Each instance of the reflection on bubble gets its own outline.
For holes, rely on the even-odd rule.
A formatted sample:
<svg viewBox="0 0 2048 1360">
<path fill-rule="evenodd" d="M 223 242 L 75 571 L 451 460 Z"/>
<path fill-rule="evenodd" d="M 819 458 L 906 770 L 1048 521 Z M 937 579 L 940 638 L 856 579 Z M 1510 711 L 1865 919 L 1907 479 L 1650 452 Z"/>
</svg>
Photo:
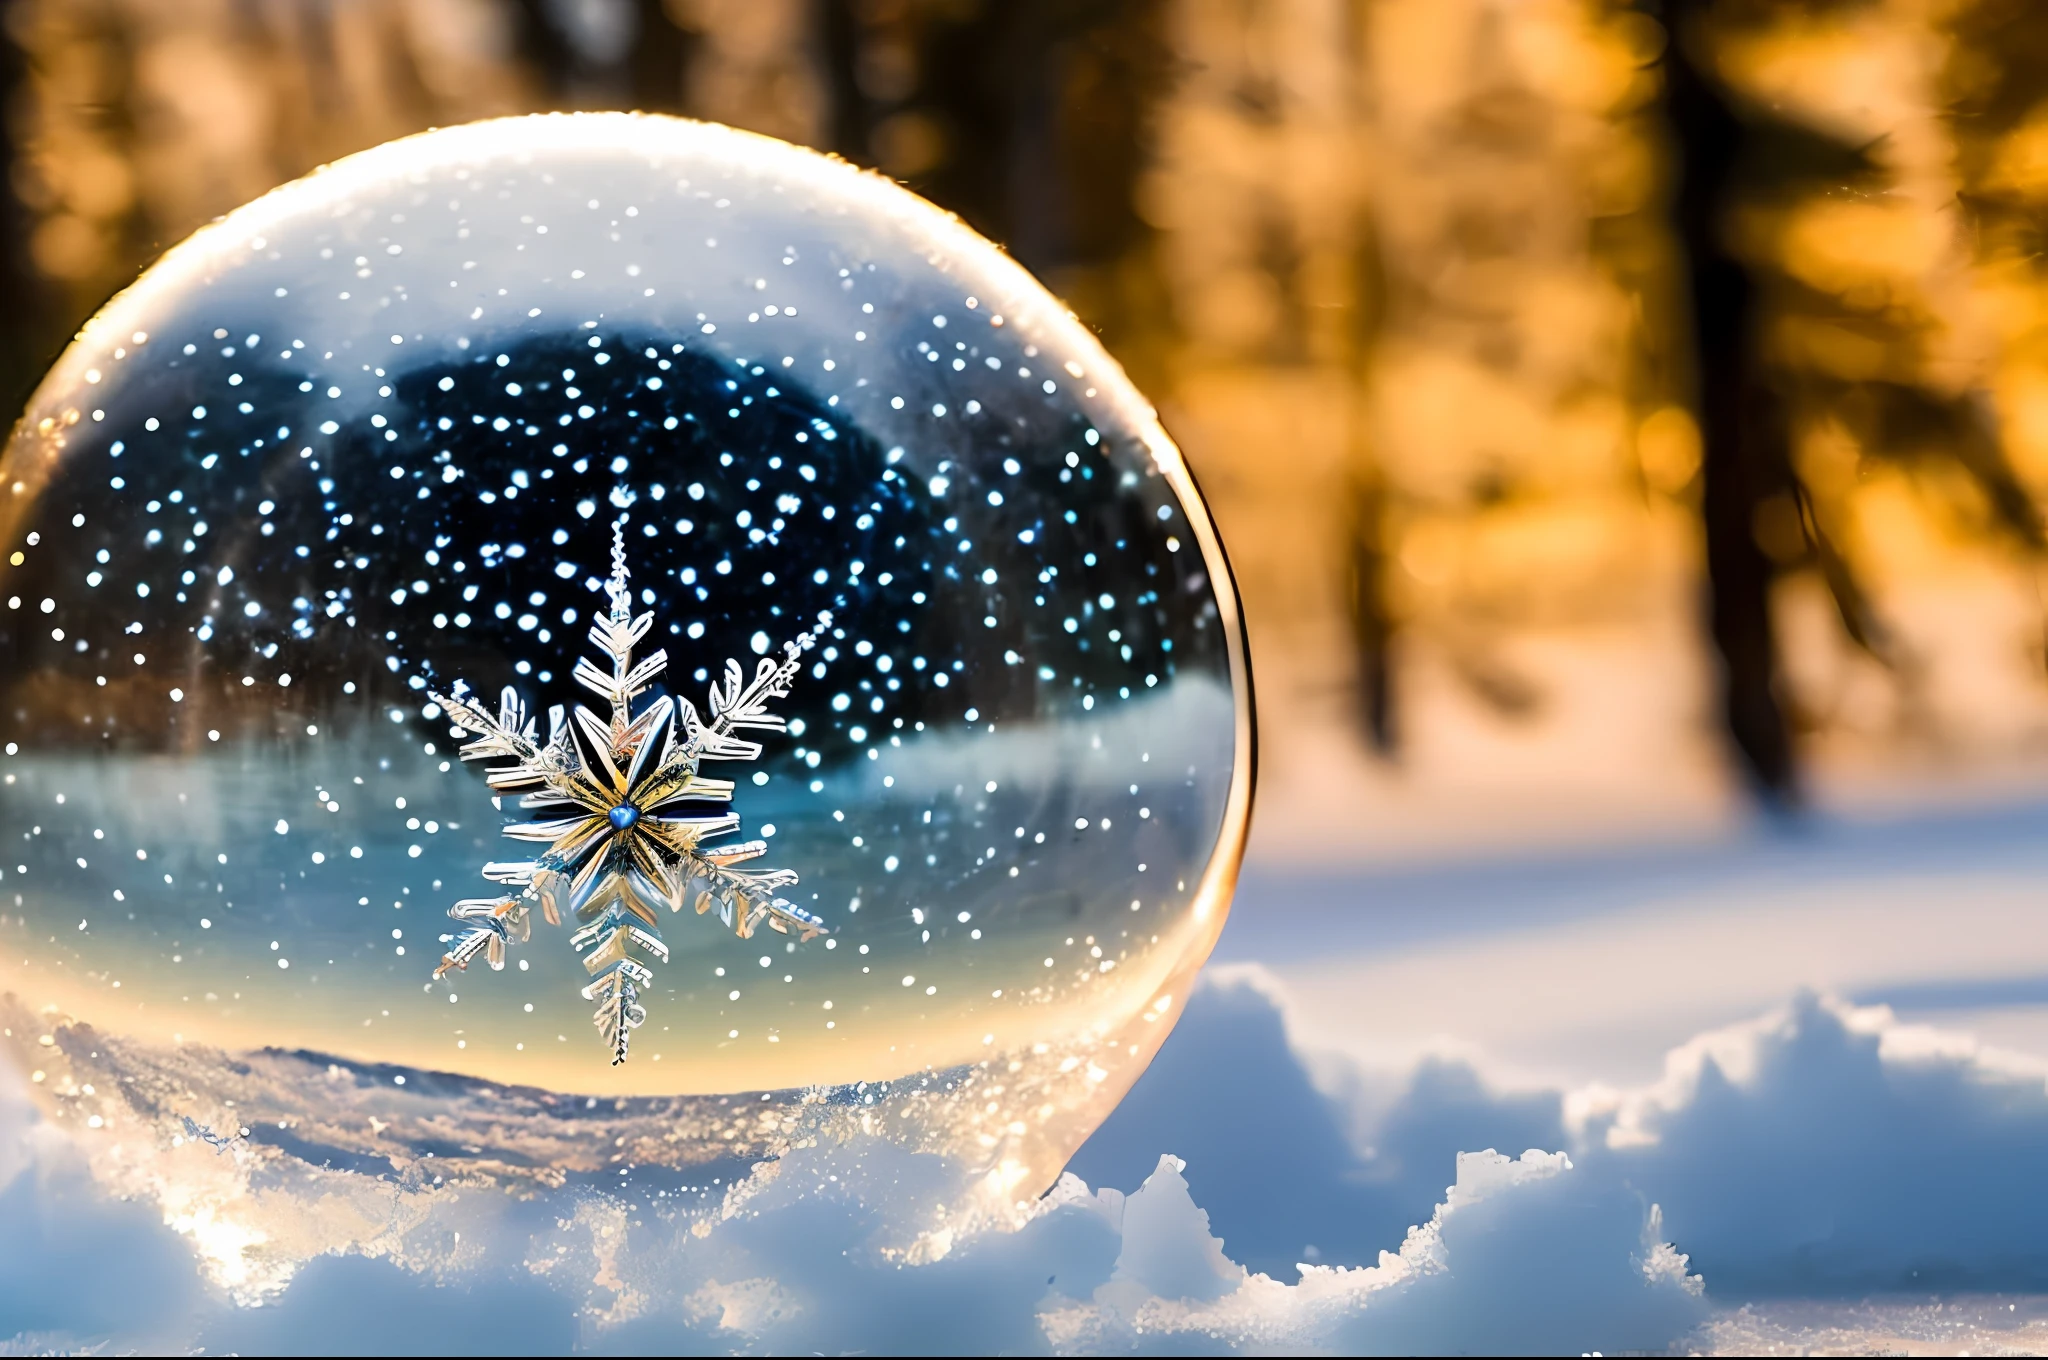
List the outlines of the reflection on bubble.
<svg viewBox="0 0 2048 1360">
<path fill-rule="evenodd" d="M 1206 513 L 1149 408 L 1071 316 L 990 246 L 888 183 L 767 140 L 666 120 L 603 115 L 479 124 L 393 144 L 279 191 L 194 237 L 96 318 L 46 381 L 0 465 L 0 836 L 0 980 L 29 1066 L 59 1051 L 111 1081 L 183 1083 L 163 1117 L 222 1118 L 222 1101 L 316 1124 L 377 1105 L 372 1147 L 398 1160 L 461 1128 L 451 1157 L 540 1166 L 566 1091 L 674 1134 L 642 1159 L 697 1165 L 768 1145 L 727 1118 L 733 1096 L 805 1089 L 855 1122 L 884 1120 L 994 1169 L 1006 1189 L 1046 1180 L 1150 1058 L 1221 924 L 1249 809 L 1250 697 L 1234 596 Z M 632 614 L 647 614 L 667 668 L 644 694 L 710 718 L 730 659 L 746 672 L 828 612 L 757 758 L 702 770 L 732 781 L 733 842 L 756 839 L 800 881 L 778 890 L 830 933 L 809 941 L 664 908 L 631 1063 L 609 1066 L 568 921 L 436 985 L 454 901 L 493 891 L 486 865 L 532 856 L 500 835 L 523 812 L 465 763 L 431 692 L 518 690 L 546 741 L 549 705 L 609 707 L 574 679 L 592 621 L 608 610 L 613 524 L 624 521 Z"/>
</svg>

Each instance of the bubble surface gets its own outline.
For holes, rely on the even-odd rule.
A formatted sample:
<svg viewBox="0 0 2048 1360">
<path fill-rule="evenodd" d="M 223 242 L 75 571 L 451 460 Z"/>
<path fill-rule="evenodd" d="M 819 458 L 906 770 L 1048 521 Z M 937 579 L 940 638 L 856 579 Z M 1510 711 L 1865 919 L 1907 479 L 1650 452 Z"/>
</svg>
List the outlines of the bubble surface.
<svg viewBox="0 0 2048 1360">
<path fill-rule="evenodd" d="M 179 246 L 87 327 L 38 392 L 0 467 L 0 982 L 23 1015 L 48 1008 L 134 1042 L 313 1054 L 344 1069 L 633 1099 L 835 1087 L 856 1107 L 888 1083 L 977 1093 L 950 1115 L 958 1138 L 1042 1165 L 1080 1140 L 1150 1058 L 1221 926 L 1249 812 L 1251 714 L 1239 617 L 1220 547 L 1178 454 L 1127 379 L 1058 303 L 985 241 L 888 182 L 770 140 L 671 119 L 583 114 L 473 125 L 385 146 L 271 194 Z M 777 890 L 827 932 L 808 940 L 664 908 L 631 1062 L 608 1064 L 569 920 L 435 983 L 455 901 L 497 893 L 485 866 L 534 854 L 501 832 L 529 815 L 489 786 L 432 696 L 461 682 L 491 710 L 509 686 L 546 739 L 550 706 L 611 711 L 574 677 L 609 606 L 614 525 L 623 525 L 629 615 L 646 615 L 667 667 L 643 694 L 711 718 L 730 660 L 748 677 L 806 628 L 817 632 L 755 757 L 702 768 L 731 782 L 732 843 L 753 839 L 799 882 Z M 626 838 L 653 812 L 623 795 L 592 815 Z"/>
</svg>

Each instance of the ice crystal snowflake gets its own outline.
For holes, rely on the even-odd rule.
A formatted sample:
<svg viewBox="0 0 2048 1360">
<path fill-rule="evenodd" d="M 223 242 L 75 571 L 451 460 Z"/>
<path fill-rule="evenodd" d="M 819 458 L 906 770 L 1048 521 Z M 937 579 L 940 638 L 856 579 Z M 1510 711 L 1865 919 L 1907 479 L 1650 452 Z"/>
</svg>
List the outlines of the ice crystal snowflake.
<svg viewBox="0 0 2048 1360">
<path fill-rule="evenodd" d="M 561 705 L 550 707 L 548 740 L 541 744 L 519 694 L 506 686 L 496 717 L 462 692 L 432 695 L 459 731 L 473 738 L 460 752 L 462 760 L 510 759 L 486 772 L 497 793 L 523 793 L 519 806 L 538 815 L 505 827 L 506 836 L 547 846 L 536 859 L 486 864 L 483 877 L 519 891 L 457 902 L 448 914 L 465 926 L 435 970 L 437 980 L 483 955 L 494 969 L 502 969 L 507 945 L 528 942 L 534 905 L 549 925 L 559 925 L 565 908 L 580 922 L 570 940 L 594 980 L 581 993 L 597 1007 L 593 1018 L 617 1065 L 627 1058 L 630 1032 L 647 1018 L 638 996 L 669 953 L 659 931 L 659 908 L 712 912 L 744 939 L 763 926 L 807 941 L 827 933 L 821 919 L 777 894 L 799 880 L 791 870 L 740 871 L 730 867 L 766 852 L 760 839 L 711 848 L 707 844 L 739 829 L 737 814 L 697 812 L 691 805 L 731 802 L 734 784 L 698 774 L 702 761 L 755 761 L 762 746 L 735 734 L 741 730 L 785 732 L 787 723 L 768 706 L 787 695 L 815 635 L 806 632 L 784 645 L 782 660 L 763 656 L 750 682 L 737 659 L 708 691 L 708 723 L 688 699 L 661 696 L 635 712 L 635 702 L 668 665 L 662 649 L 635 663 L 633 652 L 652 626 L 653 613 L 633 614 L 621 520 L 615 526 L 608 613 L 594 613 L 589 638 L 610 664 L 579 660 L 574 679 L 611 704 L 608 719 L 579 704 L 567 719 Z"/>
</svg>

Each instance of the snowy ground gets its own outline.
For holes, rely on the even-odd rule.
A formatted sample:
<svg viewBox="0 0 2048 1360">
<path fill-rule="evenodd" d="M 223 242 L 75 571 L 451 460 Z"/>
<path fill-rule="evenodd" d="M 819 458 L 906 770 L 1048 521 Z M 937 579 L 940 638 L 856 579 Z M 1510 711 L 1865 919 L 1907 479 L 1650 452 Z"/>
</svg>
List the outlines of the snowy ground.
<svg viewBox="0 0 2048 1360">
<path fill-rule="evenodd" d="M 2048 939 L 2035 901 L 2048 871 L 2048 806 L 2005 807 L 1753 830 L 1706 844 L 1291 876 L 1250 872 L 1208 979 L 1156 1062 L 1028 1225 L 961 1234 L 933 1261 L 927 1207 L 958 1183 L 949 1166 L 902 1152 L 805 1149 L 735 1189 L 717 1214 L 659 1216 L 583 1190 L 512 1208 L 470 1197 L 409 1219 L 410 1240 L 442 1247 L 313 1259 L 259 1309 L 235 1305 L 194 1257 L 222 1244 L 147 1202 L 111 1203 L 9 1092 L 0 1102 L 0 1335 L 25 1352 L 90 1345 L 221 1350 L 1284 1352 L 1648 1351 L 1985 1353 L 2048 1349 L 2048 1082 Z"/>
<path fill-rule="evenodd" d="M 1892 1007 L 1901 1019 L 1967 1030 L 1985 1042 L 2048 1055 L 2048 933 L 2039 929 L 2042 885 L 2048 884 L 2048 804 L 2027 802 L 1752 827 L 1713 839 L 1552 856 L 1521 855 L 1290 877 L 1256 867 L 1245 876 L 1215 962 L 1259 962 L 1285 984 L 1300 1035 L 1373 1069 L 1407 1067 L 1421 1054 L 1470 1053 L 1494 1079 L 1519 1084 L 1643 1083 L 1660 1072 L 1665 1052 L 1700 1032 L 1777 1004 L 1802 988 Z"/>
</svg>

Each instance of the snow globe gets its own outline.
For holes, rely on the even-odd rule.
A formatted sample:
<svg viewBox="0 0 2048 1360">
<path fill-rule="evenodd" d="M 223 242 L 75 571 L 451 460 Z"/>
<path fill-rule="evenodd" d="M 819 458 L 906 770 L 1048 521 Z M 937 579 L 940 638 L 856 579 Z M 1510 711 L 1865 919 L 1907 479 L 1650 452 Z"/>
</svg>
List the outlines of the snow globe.
<svg viewBox="0 0 2048 1360">
<path fill-rule="evenodd" d="M 888 1138 L 957 1160 L 996 1207 L 1037 1196 L 1157 1050 L 1223 923 L 1250 814 L 1252 715 L 1243 629 L 1220 543 L 1176 447 L 1090 333 L 997 248 L 891 182 L 792 146 L 714 126 L 622 114 L 478 123 L 385 145 L 273 192 L 180 245 L 88 324 L 39 388 L 0 462 L 0 1022 L 42 1115 L 79 1138 L 101 1174 L 145 1179 L 173 1214 L 254 1221 L 278 1251 L 315 1251 L 356 1229 L 250 1204 L 263 1167 L 297 1166 L 330 1204 L 360 1183 L 540 1187 L 658 1175 L 665 1196 L 711 1195 L 797 1138 Z"/>
</svg>

